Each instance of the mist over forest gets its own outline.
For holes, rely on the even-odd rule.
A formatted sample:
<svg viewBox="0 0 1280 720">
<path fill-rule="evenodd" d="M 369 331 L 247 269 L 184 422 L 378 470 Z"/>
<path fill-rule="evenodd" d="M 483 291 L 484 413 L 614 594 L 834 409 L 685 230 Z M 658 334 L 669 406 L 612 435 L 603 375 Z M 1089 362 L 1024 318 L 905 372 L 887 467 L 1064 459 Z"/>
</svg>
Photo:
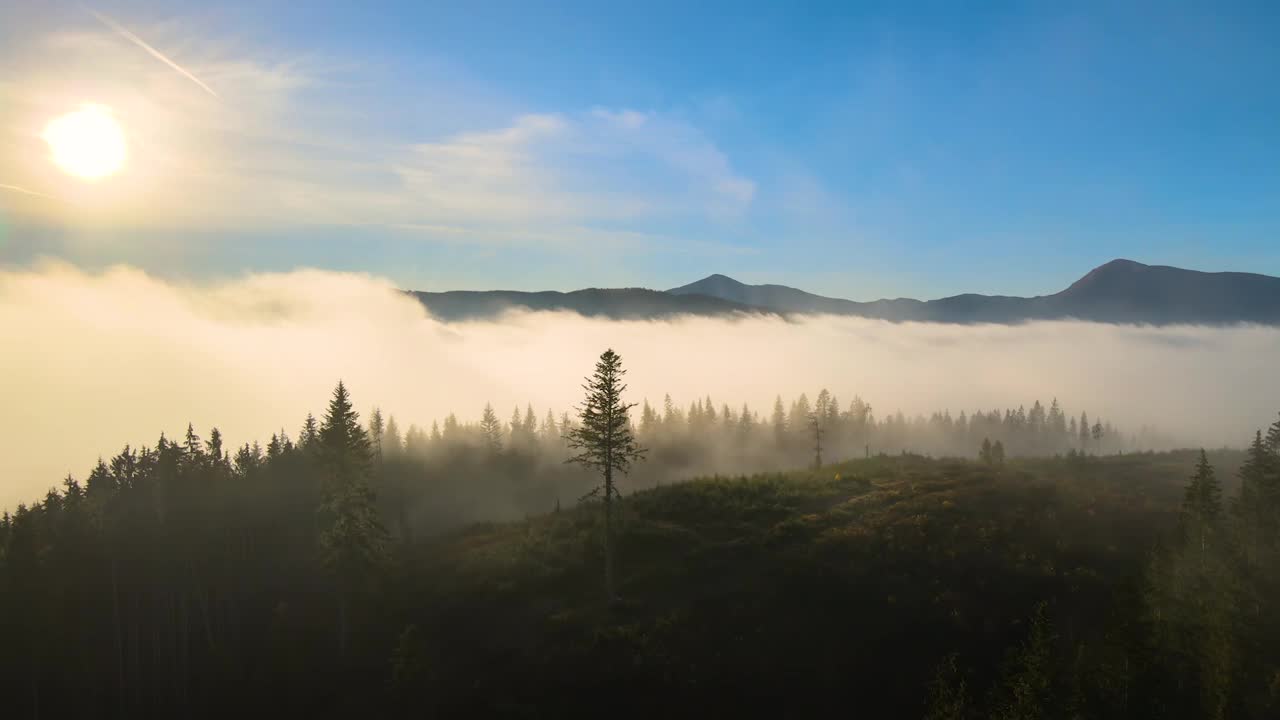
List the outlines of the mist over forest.
<svg viewBox="0 0 1280 720">
<path fill-rule="evenodd" d="M 1280 14 L 1268 3 L 993 3 L 263 2 L 257 0 L 0 1 L 0 720 L 187 718 L 853 718 L 925 720 L 1275 720 L 1280 717 L 1280 86 Z"/>
<path fill-rule="evenodd" d="M 122 266 L 94 274 L 56 263 L 34 269 L 0 271 L 0 322 L 17 341 L 7 347 L 0 388 L 24 410 L 0 422 L 13 448 L 0 459 L 0 504 L 7 507 L 37 497 L 67 474 L 83 476 L 99 457 L 108 458 L 124 446 L 153 445 L 161 431 L 176 439 L 191 423 L 204 434 L 216 426 L 231 449 L 283 432 L 292 437 L 338 378 L 346 381 L 365 416 L 376 406 L 407 434 L 414 425 L 426 436 L 453 416 L 461 426 L 475 426 L 490 404 L 509 433 L 512 411 L 533 409 L 540 435 L 546 436 L 546 414 L 560 420 L 577 405 L 583 359 L 610 345 L 626 357 L 631 371 L 629 397 L 669 419 L 668 401 L 686 425 L 692 405 L 711 403 L 712 423 L 723 423 L 725 405 L 738 422 L 745 404 L 760 436 L 768 435 L 778 398 L 789 416 L 801 395 L 812 405 L 824 389 L 838 403 L 837 424 L 857 398 L 880 430 L 831 438 L 828 458 L 841 459 L 867 451 L 969 456 L 977 452 L 978 433 L 953 431 L 960 416 L 1033 412 L 1038 401 L 1046 415 L 1055 400 L 1072 422 L 1083 412 L 1108 424 L 1107 450 L 1238 445 L 1250 428 L 1266 423 L 1273 400 L 1255 390 L 1271 381 L 1280 351 L 1280 329 L 1273 327 L 1151 327 L 1062 322 L 970 326 L 887 322 L 831 316 L 698 318 L 652 321 L 601 321 L 566 313 L 511 312 L 494 321 L 439 323 L 385 279 L 315 270 L 250 275 L 220 282 L 178 283 Z M 751 442 L 753 457 L 722 451 L 733 442 L 717 439 L 671 471 L 707 473 L 793 466 L 795 450 L 773 455 L 774 444 Z M 1072 445 L 1053 439 L 1034 451 L 1064 451 Z"/>
</svg>

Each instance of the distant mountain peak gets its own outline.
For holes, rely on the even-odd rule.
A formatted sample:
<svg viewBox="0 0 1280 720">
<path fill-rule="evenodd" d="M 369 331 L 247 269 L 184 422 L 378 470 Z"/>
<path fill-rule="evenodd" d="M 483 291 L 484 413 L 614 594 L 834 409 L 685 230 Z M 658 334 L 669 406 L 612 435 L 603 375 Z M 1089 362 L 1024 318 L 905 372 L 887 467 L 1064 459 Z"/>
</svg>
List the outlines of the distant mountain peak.
<svg viewBox="0 0 1280 720">
<path fill-rule="evenodd" d="M 1113 282 L 1124 282 L 1125 278 L 1132 277 L 1135 273 L 1145 270 L 1151 269 L 1152 266 L 1122 258 L 1117 258 L 1094 268 L 1070 285 L 1067 291 Z"/>
<path fill-rule="evenodd" d="M 707 276 L 699 280 L 679 288 L 675 288 L 667 292 L 675 292 L 683 290 L 692 291 L 693 288 L 704 287 L 749 287 L 745 284 L 724 274 L 715 273 Z"/>
<path fill-rule="evenodd" d="M 1085 275 L 1084 277 L 1095 274 L 1099 274 L 1131 272 L 1151 269 L 1153 266 L 1127 259 L 1121 258 L 1117 258 L 1095 268 Z"/>
<path fill-rule="evenodd" d="M 813 294 L 791 287 L 770 284 L 750 285 L 719 273 L 665 292 L 637 289 L 597 289 L 564 293 L 465 292 L 416 294 L 419 299 L 442 318 L 461 318 L 493 315 L 513 306 L 539 310 L 570 310 L 586 315 L 628 319 L 698 315 L 737 315 L 753 313 L 849 315 L 895 321 L 966 323 L 1018 323 L 1036 320 L 1072 319 L 1098 322 L 1153 324 L 1216 324 L 1255 323 L 1280 326 L 1280 278 L 1241 272 L 1203 272 L 1118 258 L 1097 267 L 1060 292 L 1033 297 L 992 296 L 969 293 L 925 301 L 903 298 L 858 302 Z"/>
<path fill-rule="evenodd" d="M 1116 258 L 1096 268 L 1098 270 L 1109 268 L 1123 268 L 1146 267 L 1150 267 L 1150 266 L 1133 260 L 1122 258 Z"/>
</svg>

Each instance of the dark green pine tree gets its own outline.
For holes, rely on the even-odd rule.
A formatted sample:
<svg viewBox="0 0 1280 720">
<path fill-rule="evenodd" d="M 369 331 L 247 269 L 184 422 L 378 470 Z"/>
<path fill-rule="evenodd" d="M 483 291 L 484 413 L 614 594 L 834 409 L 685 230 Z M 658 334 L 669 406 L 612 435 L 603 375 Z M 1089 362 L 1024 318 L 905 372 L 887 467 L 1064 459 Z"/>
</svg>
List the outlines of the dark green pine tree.
<svg viewBox="0 0 1280 720">
<path fill-rule="evenodd" d="M 385 428 L 386 428 L 380 408 L 375 407 L 371 413 L 368 432 L 370 437 L 373 454 L 376 463 L 380 466 L 383 459 L 383 445 Z"/>
<path fill-rule="evenodd" d="M 537 438 L 537 429 L 538 425 L 536 416 L 534 412 L 531 404 L 527 404 L 525 413 L 521 428 L 523 440 L 528 447 L 526 449 L 532 449 Z"/>
<path fill-rule="evenodd" d="M 1239 471 L 1241 483 L 1239 494 L 1234 503 L 1233 510 L 1239 521 L 1239 527 L 1244 544 L 1246 560 L 1251 563 L 1258 561 L 1260 551 L 1273 539 L 1276 522 L 1275 512 L 1277 501 L 1275 474 L 1277 465 L 1276 456 L 1268 450 L 1259 430 L 1247 452 L 1247 456 Z"/>
<path fill-rule="evenodd" d="M 565 461 L 578 464 L 601 474 L 603 482 L 591 495 L 602 493 L 605 525 L 605 582 L 607 598 L 612 602 L 617 599 L 615 572 L 615 543 L 613 521 L 613 501 L 617 494 L 614 473 L 627 473 L 632 462 L 643 458 L 646 450 L 639 447 L 633 435 L 628 415 L 629 410 L 636 405 L 624 403 L 621 396 L 627 387 L 623 380 L 626 371 L 622 368 L 620 356 L 608 348 L 597 362 L 593 375 L 585 379 L 586 398 L 579 410 L 579 423 L 567 434 L 568 445 L 575 453 Z"/>
<path fill-rule="evenodd" d="M 195 469 L 201 467 L 204 462 L 204 457 L 203 446 L 200 439 L 196 434 L 191 423 L 189 423 L 184 439 L 183 450 L 183 459 L 186 465 L 186 469 Z"/>
<path fill-rule="evenodd" d="M 1265 440 L 1266 445 L 1272 454 L 1280 454 L 1280 418 L 1269 427 Z"/>
<path fill-rule="evenodd" d="M 787 437 L 787 419 L 782 401 L 780 395 L 776 397 L 772 418 L 772 423 L 775 441 L 775 447 L 780 450 L 786 445 Z"/>
<path fill-rule="evenodd" d="M 377 514 L 374 495 L 369 486 L 373 457 L 367 432 L 361 427 L 344 383 L 338 382 L 318 434 L 319 467 L 323 477 L 324 500 L 322 505 L 321 546 L 323 562 L 336 579 L 338 595 L 338 616 L 337 629 L 339 652 L 346 654 L 350 598 L 369 581 L 384 555 L 388 535 Z"/>
<path fill-rule="evenodd" d="M 383 442 L 384 453 L 388 456 L 393 458 L 398 456 L 403 449 L 403 442 L 400 430 L 394 416 L 389 416 L 386 424 L 385 435 Z"/>
<path fill-rule="evenodd" d="M 318 428 L 316 418 L 309 412 L 299 433 L 299 445 L 305 449 L 313 448 L 314 444 L 318 441 Z"/>
<path fill-rule="evenodd" d="M 492 454 L 496 454 L 502 450 L 502 425 L 493 409 L 491 404 L 487 403 L 483 412 L 480 427 L 486 449 Z"/>
<path fill-rule="evenodd" d="M 1221 511 L 1221 487 L 1215 476 L 1214 468 L 1208 462 L 1206 453 L 1202 448 L 1195 472 L 1191 478 L 1186 490 L 1183 504 L 1184 528 L 1188 540 L 1194 543 L 1202 557 L 1207 550 L 1210 538 L 1217 528 Z"/>
<path fill-rule="evenodd" d="M 994 689 L 992 707 L 987 717 L 1000 720 L 1037 720 L 1047 717 L 1052 704 L 1050 696 L 1051 684 L 1051 648 L 1053 640 L 1043 601 L 1036 608 L 1031 620 L 1028 637 L 1022 646 L 1012 657 L 1005 671 L 1003 682 Z"/>
</svg>

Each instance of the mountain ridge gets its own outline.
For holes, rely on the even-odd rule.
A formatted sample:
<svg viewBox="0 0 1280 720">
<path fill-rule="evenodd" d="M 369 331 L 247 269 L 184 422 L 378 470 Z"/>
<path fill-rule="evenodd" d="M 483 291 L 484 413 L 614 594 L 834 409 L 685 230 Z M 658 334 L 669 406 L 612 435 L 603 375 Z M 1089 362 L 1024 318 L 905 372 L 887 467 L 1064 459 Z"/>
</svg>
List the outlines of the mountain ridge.
<svg viewBox="0 0 1280 720">
<path fill-rule="evenodd" d="M 1074 319 L 1106 323 L 1163 325 L 1180 324 L 1227 325 L 1245 323 L 1280 325 L 1280 278 L 1255 273 L 1198 271 L 1119 258 L 1098 266 L 1059 292 L 1028 297 L 966 293 L 930 300 L 900 298 L 859 301 L 819 295 L 788 286 L 773 284 L 750 285 L 718 273 L 670 290 L 592 288 L 567 292 L 473 291 L 411 292 L 432 314 L 445 321 L 489 318 L 511 309 L 570 311 L 589 317 L 630 320 L 667 318 L 680 315 L 715 316 L 830 314 L 863 317 L 899 322 L 912 321 L 963 324 L 986 323 L 1011 324 L 1035 320 Z"/>
</svg>

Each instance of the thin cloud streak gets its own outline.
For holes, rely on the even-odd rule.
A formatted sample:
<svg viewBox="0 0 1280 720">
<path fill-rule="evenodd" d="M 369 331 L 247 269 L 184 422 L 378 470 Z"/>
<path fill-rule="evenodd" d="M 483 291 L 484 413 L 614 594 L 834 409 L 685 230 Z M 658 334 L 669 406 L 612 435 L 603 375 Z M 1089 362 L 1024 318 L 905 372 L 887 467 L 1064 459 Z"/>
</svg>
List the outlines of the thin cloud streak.
<svg viewBox="0 0 1280 720">
<path fill-rule="evenodd" d="M 0 183 L 0 189 L 6 190 L 31 196 L 62 202 L 60 198 L 50 195 L 14 185 Z"/>
<path fill-rule="evenodd" d="M 137 45 L 153 56 L 196 84 L 213 97 L 221 99 L 215 91 L 193 74 L 148 44 L 140 38 L 113 20 L 87 7 L 85 9 L 97 19 L 123 37 Z"/>
</svg>

